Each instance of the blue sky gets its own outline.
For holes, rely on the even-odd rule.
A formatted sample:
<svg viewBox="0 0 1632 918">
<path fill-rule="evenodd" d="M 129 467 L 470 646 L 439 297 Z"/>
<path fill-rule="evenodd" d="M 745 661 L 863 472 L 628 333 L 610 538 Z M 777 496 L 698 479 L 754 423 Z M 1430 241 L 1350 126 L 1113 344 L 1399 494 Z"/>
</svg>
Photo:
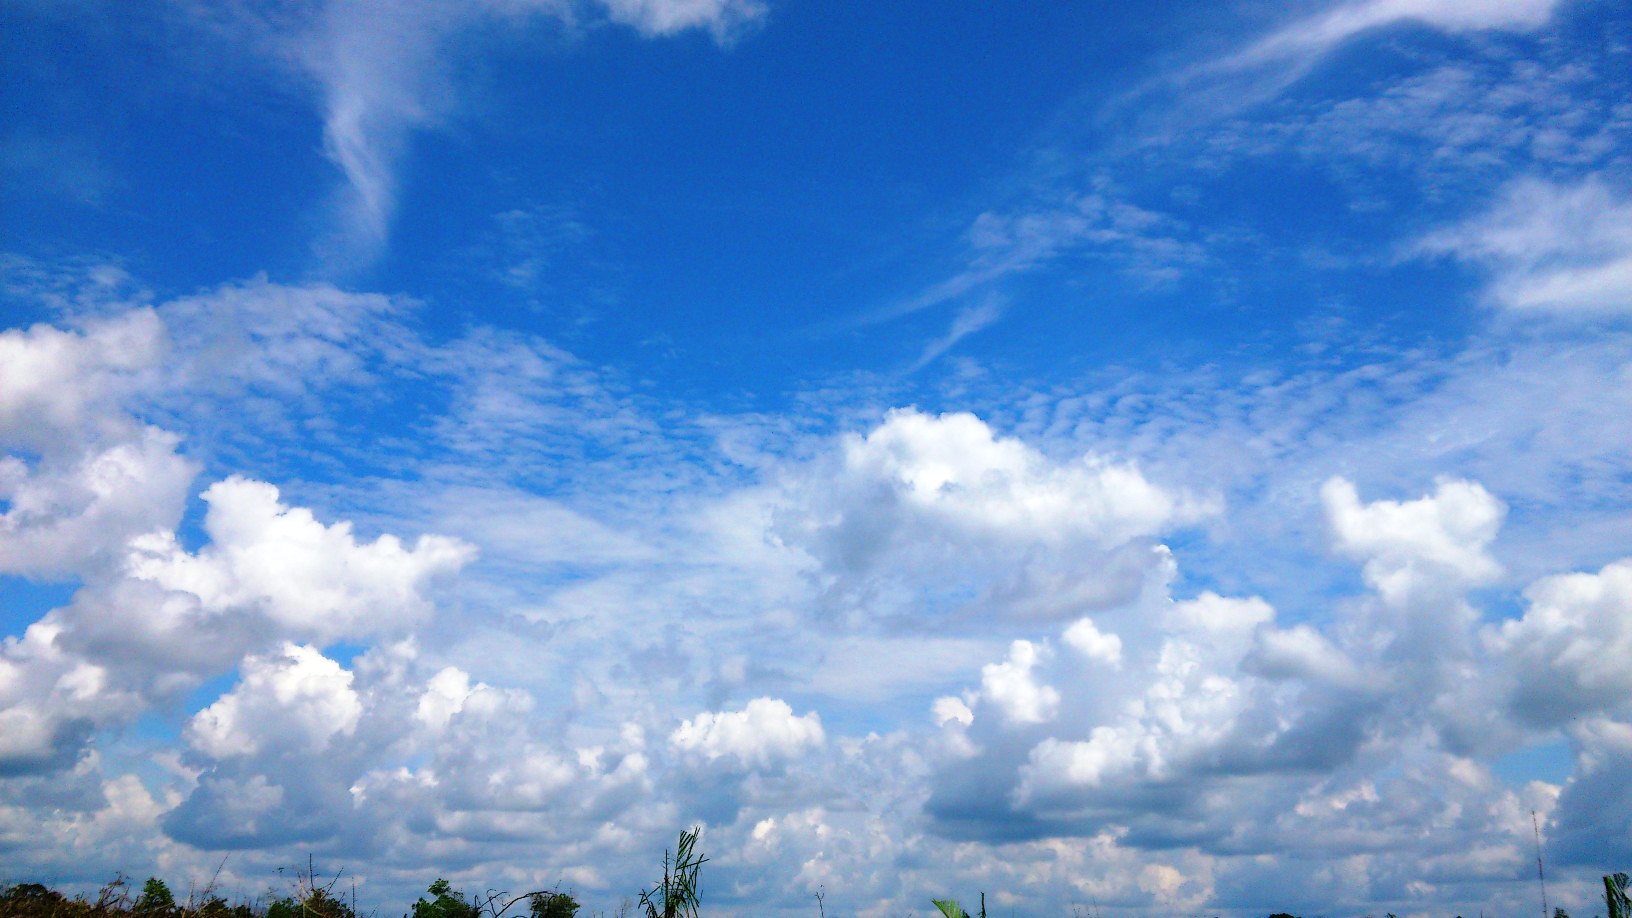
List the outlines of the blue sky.
<svg viewBox="0 0 1632 918">
<path fill-rule="evenodd" d="M 1019 914 L 1084 906 L 1118 914 L 1499 914 L 1533 906 L 1534 811 L 1558 904 L 1584 911 L 1596 875 L 1632 865 L 1632 680 L 1632 520 L 1632 17 L 1604 0 L 1371 0 L 1286 4 L 814 4 L 773 0 L 388 0 L 119 4 L 16 1 L 0 12 L 0 836 L 8 876 L 90 888 L 115 872 L 201 878 L 222 861 L 232 888 L 259 894 L 305 852 L 358 878 L 361 897 L 392 909 L 442 874 L 471 889 L 566 885 L 610 909 L 682 825 L 703 824 L 718 913 L 800 912 L 820 889 L 837 912 L 894 916 L 982 888 Z"/>
</svg>

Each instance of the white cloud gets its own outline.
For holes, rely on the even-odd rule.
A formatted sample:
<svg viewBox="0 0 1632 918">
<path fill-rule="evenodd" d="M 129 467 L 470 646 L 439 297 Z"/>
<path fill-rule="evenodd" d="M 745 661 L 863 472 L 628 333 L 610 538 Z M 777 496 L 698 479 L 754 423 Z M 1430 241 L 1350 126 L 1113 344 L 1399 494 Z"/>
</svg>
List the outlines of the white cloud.
<svg viewBox="0 0 1632 918">
<path fill-rule="evenodd" d="M 1505 704 L 1484 746 L 1448 753 L 1438 709 L 1466 697 L 1514 701 L 1521 676 L 1589 713 L 1567 733 L 1578 761 L 1553 830 L 1583 852 L 1622 811 L 1614 778 L 1625 764 L 1623 685 L 1582 660 L 1595 634 L 1619 648 L 1623 566 L 1536 584 L 1518 637 L 1443 643 L 1381 628 L 1445 608 L 1458 628 L 1468 586 L 1492 582 L 1503 498 L 1561 503 L 1554 491 L 1510 492 L 1536 469 L 1617 467 L 1616 393 L 1582 407 L 1558 394 L 1623 362 L 1603 341 L 1571 353 L 1422 370 L 1481 384 L 1428 398 L 1392 363 L 1347 376 L 1254 377 L 1251 398 L 1207 380 L 1173 398 L 1144 398 L 1135 381 L 1104 396 L 1141 404 L 1133 413 L 1039 396 L 999 415 L 1012 437 L 970 416 L 898 412 L 870 433 L 838 441 L 790 434 L 753 457 L 755 474 L 638 468 L 681 452 L 634 400 L 562 401 L 557 390 L 595 389 L 594 371 L 532 342 L 472 336 L 460 352 L 402 341 L 473 422 L 426 425 L 439 447 L 464 437 L 469 461 L 404 459 L 402 481 L 305 483 L 367 531 L 489 533 L 480 564 L 355 531 L 283 502 L 271 486 L 236 478 L 212 488 L 201 548 L 181 550 L 190 533 L 146 541 L 129 580 L 110 570 L 0 654 L 0 841 L 29 865 L 97 861 L 108 838 L 197 864 L 204 848 L 236 846 L 246 889 L 282 849 L 357 850 L 387 902 L 414 865 L 456 862 L 473 876 L 512 875 L 514 850 L 539 851 L 528 878 L 584 877 L 590 899 L 650 880 L 619 872 L 672 840 L 673 825 L 706 818 L 713 856 L 737 873 L 719 908 L 803 909 L 774 878 L 794 877 L 888 913 L 950 868 L 972 885 L 1012 890 L 1014 908 L 1093 896 L 1131 903 L 1291 897 L 1408 902 L 1395 878 L 1425 876 L 1438 886 L 1417 901 L 1501 901 L 1478 883 L 1521 865 L 1532 806 L 1547 818 L 1553 786 L 1507 789 L 1488 764 L 1518 746 Z M 1477 450 L 1503 484 L 1452 481 L 1420 500 L 1362 502 L 1351 486 L 1325 499 L 1336 547 L 1384 591 L 1408 579 L 1415 604 L 1402 615 L 1369 595 L 1286 599 L 1289 583 L 1333 578 L 1319 545 L 1319 482 L 1338 468 L 1385 488 L 1444 467 L 1462 450 Z M 248 653 L 239 685 L 193 718 L 187 761 L 139 786 L 99 776 L 96 752 L 156 699 L 177 700 Z M 256 335 L 252 317 L 210 358 L 229 370 L 244 347 L 242 388 L 278 391 L 280 368 L 311 367 L 347 388 L 392 384 L 347 335 Z M 573 445 L 526 469 L 593 466 L 616 501 L 513 474 L 511 443 L 557 445 L 578 424 L 637 431 L 644 461 L 595 464 Z M 1153 542 L 1197 513 L 1197 503 L 1156 480 L 1204 490 L 1229 480 L 1232 505 L 1212 529 L 1164 550 Z M 417 633 L 422 655 L 393 643 L 342 666 L 297 642 Z M 875 736 L 840 735 L 837 714 L 794 716 L 793 693 L 841 699 L 845 718 L 888 710 Z M 1373 387 L 1416 420 L 1380 433 L 1344 419 Z M 1267 601 L 1209 593 L 1171 602 L 1177 583 L 1272 596 L 1299 624 L 1279 629 Z M 458 617 L 429 614 L 432 578 L 458 569 Z M 874 590 L 901 619 L 830 616 Z M 1563 715 L 1535 707 L 1521 742 L 1548 737 Z M 1547 458 L 1491 443 L 1522 426 Z M 65 453 L 69 471 L 126 438 Z M 1433 844 L 1400 841 L 1402 826 L 1434 825 Z M 187 315 L 159 306 L 164 321 L 203 321 L 211 296 Z M 1314 861 L 1309 880 L 1283 878 L 1290 857 Z M 41 520 L 71 518 L 67 499 L 42 503 Z M 1418 670 L 1407 646 L 1454 664 Z M 717 710 L 720 697 L 756 698 L 739 710 Z M 182 364 L 199 337 L 176 333 Z M 90 802 L 60 807 L 67 785 Z M 483 384 L 461 389 L 491 357 Z M 1133 465 L 1083 456 L 1139 455 Z M 301 596 L 278 579 L 314 584 Z"/>
<path fill-rule="evenodd" d="M 1073 623 L 1062 635 L 1062 640 L 1069 646 L 1088 660 L 1097 660 L 1119 669 L 1122 662 L 1122 641 L 1117 635 L 1101 632 L 1097 627 L 1091 617 L 1085 617 Z"/>
<path fill-rule="evenodd" d="M 415 709 L 415 717 L 424 724 L 434 729 L 446 728 L 457 715 L 468 713 L 468 717 L 484 720 L 504 715 L 523 714 L 532 707 L 532 700 L 523 691 L 498 689 L 481 682 L 472 684 L 468 673 L 451 666 L 442 669 L 428 681 Z"/>
<path fill-rule="evenodd" d="M 1496 30 L 1529 31 L 1546 24 L 1559 0 L 1363 0 L 1336 5 L 1328 10 L 1291 23 L 1249 46 L 1246 50 L 1226 60 L 1225 65 L 1235 67 L 1285 60 L 1307 61 L 1367 31 L 1410 20 L 1449 32 Z"/>
<path fill-rule="evenodd" d="M 815 565 L 808 570 L 832 613 L 857 622 L 866 620 L 892 627 L 913 627 L 932 621 L 967 629 L 984 620 L 1059 620 L 1125 602 L 1168 563 L 1152 537 L 1207 515 L 1210 504 L 1152 483 L 1133 465 L 1088 453 L 1058 461 L 1016 438 L 1000 436 L 981 419 L 966 413 L 936 415 L 898 408 L 865 435 L 845 435 L 838 456 L 825 455 L 787 475 L 770 524 L 780 545 L 800 551 Z"/>
<path fill-rule="evenodd" d="M 1298 625 L 1288 629 L 1264 629 L 1258 632 L 1252 653 L 1245 662 L 1245 668 L 1257 675 L 1275 679 L 1297 679 L 1316 684 L 1327 683 L 1340 687 L 1357 689 L 1365 686 L 1370 677 L 1324 635 L 1308 625 Z"/>
<path fill-rule="evenodd" d="M 1088 740 L 1071 742 L 1049 737 L 1032 749 L 1015 799 L 1023 805 L 1050 794 L 1081 788 L 1098 788 L 1107 780 L 1133 769 L 1141 759 L 1155 757 L 1150 738 L 1133 727 L 1095 727 Z"/>
<path fill-rule="evenodd" d="M 913 371 L 922 369 L 956 346 L 961 340 L 993 324 L 1001 317 L 1003 310 L 1002 301 L 989 297 L 978 304 L 961 309 L 956 313 L 949 329 L 944 335 L 929 343 L 911 367 Z"/>
<path fill-rule="evenodd" d="M 1599 572 L 1557 575 L 1537 581 L 1524 591 L 1528 606 L 1522 618 L 1504 623 L 1488 632 L 1487 639 L 1509 669 L 1513 707 L 1528 723 L 1560 727 L 1577 718 L 1610 713 L 1632 718 L 1632 668 L 1625 664 L 1632 656 L 1632 558 L 1605 565 Z"/>
<path fill-rule="evenodd" d="M 420 591 L 429 579 L 457 570 L 473 556 L 469 546 L 445 537 L 424 535 L 408 549 L 394 535 L 383 535 L 372 542 L 358 542 L 348 521 L 325 526 L 307 509 L 282 505 L 275 486 L 233 476 L 212 486 L 202 494 L 209 507 L 203 526 L 212 541 L 195 555 L 184 551 L 168 532 L 138 540 L 127 570 L 133 577 L 196 596 L 207 612 L 253 609 L 263 613 L 290 632 L 321 640 L 403 630 L 424 618 L 431 608 Z"/>
<path fill-rule="evenodd" d="M 1488 551 L 1505 515 L 1506 507 L 1475 482 L 1442 480 L 1433 495 L 1410 501 L 1377 501 L 1361 505 L 1353 483 L 1335 477 L 1324 484 L 1320 493 L 1339 551 L 1364 561 L 1365 580 L 1389 601 L 1400 602 L 1417 590 L 1448 585 L 1454 587 L 1489 583 L 1501 570 Z"/>
<path fill-rule="evenodd" d="M 1175 603 L 1168 616 L 1176 632 L 1188 635 L 1214 652 L 1237 656 L 1244 651 L 1258 626 L 1271 622 L 1275 613 L 1270 605 L 1258 597 L 1242 598 L 1224 597 L 1207 590 L 1195 599 Z"/>
<path fill-rule="evenodd" d="M 845 471 L 859 480 L 878 484 L 916 514 L 958 530 L 1058 543 L 1080 538 L 1109 546 L 1154 533 L 1195 511 L 1147 480 L 1134 467 L 1088 456 L 1075 462 L 1055 464 L 1019 440 L 996 436 L 989 426 L 969 413 L 934 416 L 908 409 L 889 412 L 882 424 L 864 437 L 847 437 L 844 447 Z"/>
<path fill-rule="evenodd" d="M 1508 184 L 1489 208 L 1458 225 L 1430 233 L 1412 247 L 1417 254 L 1451 256 L 1485 266 L 1493 273 L 1485 294 L 1492 303 L 1517 313 L 1543 313 L 1563 316 L 1594 317 L 1632 312 L 1632 197 L 1612 187 L 1600 176 L 1590 176 L 1570 185 L 1523 178 Z"/>
<path fill-rule="evenodd" d="M 273 746 L 284 752 L 322 753 L 334 738 L 355 733 L 363 706 L 352 686 L 354 675 L 310 646 L 287 644 L 276 654 L 246 657 L 241 667 L 241 682 L 230 692 L 193 716 L 187 728 L 187 740 L 194 748 L 215 759 L 251 756 Z"/>
<path fill-rule="evenodd" d="M 966 233 L 970 252 L 964 269 L 905 301 L 860 318 L 861 325 L 882 322 L 986 292 L 982 298 L 959 309 L 947 333 L 928 345 L 913 368 L 922 368 L 964 338 L 1000 319 L 1005 302 L 989 289 L 1002 280 L 1034 270 L 1071 251 L 1086 250 L 1110 259 L 1145 286 L 1159 286 L 1175 280 L 1183 270 L 1206 261 L 1206 253 L 1192 228 L 1173 216 L 1130 203 L 1097 180 L 1090 190 L 1063 190 L 1009 212 L 987 211 L 976 216 Z"/>
<path fill-rule="evenodd" d="M 169 384 L 192 400 L 214 395 L 240 406 L 249 393 L 288 401 L 378 381 L 369 366 L 382 355 L 395 361 L 414 360 L 416 345 L 400 323 L 415 307 L 407 298 L 347 291 L 326 283 L 280 284 L 260 275 L 242 281 L 222 284 L 201 293 L 165 301 L 158 309 L 178 358 L 169 369 Z"/>
<path fill-rule="evenodd" d="M 973 722 L 974 715 L 967 703 L 963 699 L 952 696 L 943 696 L 934 701 L 932 707 L 932 714 L 937 725 L 943 726 L 950 723 L 956 723 L 967 726 Z"/>
<path fill-rule="evenodd" d="M 765 768 L 802 755 L 822 746 L 826 739 L 820 718 L 815 712 L 796 717 L 786 701 L 762 696 L 752 700 L 740 711 L 705 711 L 683 722 L 669 737 L 670 745 L 681 752 L 696 755 L 709 762 L 728 758 L 747 768 Z"/>
<path fill-rule="evenodd" d="M 129 440 L 103 449 L 91 449 L 78 456 L 44 461 L 32 469 L 13 457 L 0 458 L 0 500 L 10 505 L 0 516 L 0 571 L 50 579 L 119 561 L 130 539 L 157 529 L 171 530 L 179 522 L 197 466 L 177 453 L 179 437 L 150 426 Z"/>
<path fill-rule="evenodd" d="M 377 258 L 386 244 L 398 194 L 399 171 L 416 132 L 444 126 L 460 114 L 462 88 L 454 77 L 453 56 L 470 51 L 470 33 L 492 26 L 525 29 L 541 18 L 559 26 L 571 26 L 587 6 L 566 0 L 480 0 L 470 3 L 449 3 L 438 0 L 327 0 L 309 5 L 265 11 L 246 5 L 237 6 L 240 27 L 252 33 L 254 43 L 316 85 L 322 110 L 324 155 L 340 169 L 345 181 L 336 201 L 336 233 L 318 246 L 335 267 L 359 267 Z M 587 9 L 601 9 L 609 20 L 627 25 L 647 37 L 665 37 L 693 29 L 706 30 L 725 45 L 764 18 L 769 8 L 759 0 L 598 0 Z"/>
<path fill-rule="evenodd" d="M 67 331 L 41 324 L 26 330 L 8 329 L 0 333 L 0 446 L 17 446 L 44 452 L 73 448 L 88 436 L 122 433 L 129 423 L 120 409 L 124 401 L 135 396 L 151 383 L 155 364 L 167 347 L 165 328 L 150 309 L 132 309 L 111 318 L 87 323 L 83 331 Z"/>
<path fill-rule="evenodd" d="M 1000 663 L 988 664 L 982 667 L 980 697 L 996 708 L 1006 722 L 1017 724 L 1035 724 L 1047 722 L 1055 717 L 1060 701 L 1059 692 L 1051 686 L 1037 683 L 1034 672 L 1046 651 L 1027 641 L 1017 639 L 1011 645 L 1007 659 Z"/>
<path fill-rule="evenodd" d="M 599 0 L 613 20 L 634 27 L 644 36 L 667 36 L 693 28 L 703 28 L 712 33 L 718 42 L 727 42 L 746 27 L 764 18 L 768 11 L 767 5 L 759 0 Z"/>
</svg>

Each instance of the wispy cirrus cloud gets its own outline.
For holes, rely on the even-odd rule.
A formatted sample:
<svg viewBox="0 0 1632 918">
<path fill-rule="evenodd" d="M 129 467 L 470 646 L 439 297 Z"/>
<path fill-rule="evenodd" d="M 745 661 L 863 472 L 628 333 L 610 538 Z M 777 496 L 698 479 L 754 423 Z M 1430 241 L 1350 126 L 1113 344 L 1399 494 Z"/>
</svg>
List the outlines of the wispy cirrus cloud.
<svg viewBox="0 0 1632 918">
<path fill-rule="evenodd" d="M 770 8 L 760 0 L 484 0 L 470 4 L 441 0 L 322 0 L 291 6 L 266 5 L 247 1 L 225 8 L 199 7 L 194 16 L 278 61 L 315 91 L 323 122 L 322 152 L 340 171 L 344 180 L 334 196 L 332 231 L 316 245 L 327 267 L 342 271 L 367 266 L 385 250 L 397 201 L 400 171 L 417 132 L 442 127 L 460 117 L 465 89 L 454 76 L 456 56 L 480 52 L 480 43 L 468 41 L 471 32 L 485 26 L 522 31 L 543 22 L 556 28 L 577 29 L 608 21 L 632 28 L 646 38 L 664 38 L 691 30 L 704 30 L 724 47 L 765 19 Z"/>
<path fill-rule="evenodd" d="M 1427 234 L 1410 248 L 1413 254 L 1450 257 L 1482 266 L 1491 274 L 1485 293 L 1487 301 L 1513 313 L 1592 318 L 1632 312 L 1632 197 L 1602 176 L 1592 175 L 1575 182 L 1563 183 L 1529 179 L 1515 180 L 1503 189 L 1492 206 L 1458 224 Z"/>
<path fill-rule="evenodd" d="M 1529 31 L 1546 24 L 1561 0 L 1367 0 L 1336 4 L 1324 11 L 1294 20 L 1249 44 L 1246 48 L 1208 65 L 1204 69 L 1233 70 L 1275 65 L 1290 66 L 1294 74 L 1337 46 L 1368 31 L 1404 22 L 1412 22 L 1449 32 L 1493 30 Z"/>
</svg>

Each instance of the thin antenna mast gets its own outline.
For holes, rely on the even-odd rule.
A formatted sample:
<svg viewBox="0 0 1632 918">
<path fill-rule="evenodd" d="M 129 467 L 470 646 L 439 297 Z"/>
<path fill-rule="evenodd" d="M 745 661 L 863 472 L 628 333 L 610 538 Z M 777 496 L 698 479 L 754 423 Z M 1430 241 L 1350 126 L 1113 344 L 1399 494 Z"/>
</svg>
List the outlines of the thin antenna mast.
<svg viewBox="0 0 1632 918">
<path fill-rule="evenodd" d="M 1542 904 L 1542 918 L 1549 918 L 1548 907 L 1546 895 L 1544 871 L 1539 833 L 1539 823 L 1536 812 L 1532 809 L 1532 818 L 1537 856 L 1538 878 L 1540 888 Z"/>
</svg>

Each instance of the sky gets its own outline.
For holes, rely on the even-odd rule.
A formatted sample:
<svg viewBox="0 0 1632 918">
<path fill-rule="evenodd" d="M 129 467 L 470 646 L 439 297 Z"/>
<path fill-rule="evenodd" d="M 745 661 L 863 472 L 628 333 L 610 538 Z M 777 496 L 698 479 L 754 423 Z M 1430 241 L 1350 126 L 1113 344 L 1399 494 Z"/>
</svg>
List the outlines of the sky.
<svg viewBox="0 0 1632 918">
<path fill-rule="evenodd" d="M 1632 16 L 1621 0 L 1337 0 L 1033 4 L 755 0 L 3 0 L 0 30 L 0 880 L 90 891 L 120 872 L 249 897 L 283 893 L 305 859 L 389 916 L 442 876 L 468 891 L 562 888 L 606 913 L 650 884 L 680 828 L 701 826 L 707 914 L 907 916 L 984 891 L 994 915 L 1534 915 L 1539 843 L 1549 905 L 1594 915 L 1598 875 L 1632 868 L 1632 252 Z"/>
</svg>

